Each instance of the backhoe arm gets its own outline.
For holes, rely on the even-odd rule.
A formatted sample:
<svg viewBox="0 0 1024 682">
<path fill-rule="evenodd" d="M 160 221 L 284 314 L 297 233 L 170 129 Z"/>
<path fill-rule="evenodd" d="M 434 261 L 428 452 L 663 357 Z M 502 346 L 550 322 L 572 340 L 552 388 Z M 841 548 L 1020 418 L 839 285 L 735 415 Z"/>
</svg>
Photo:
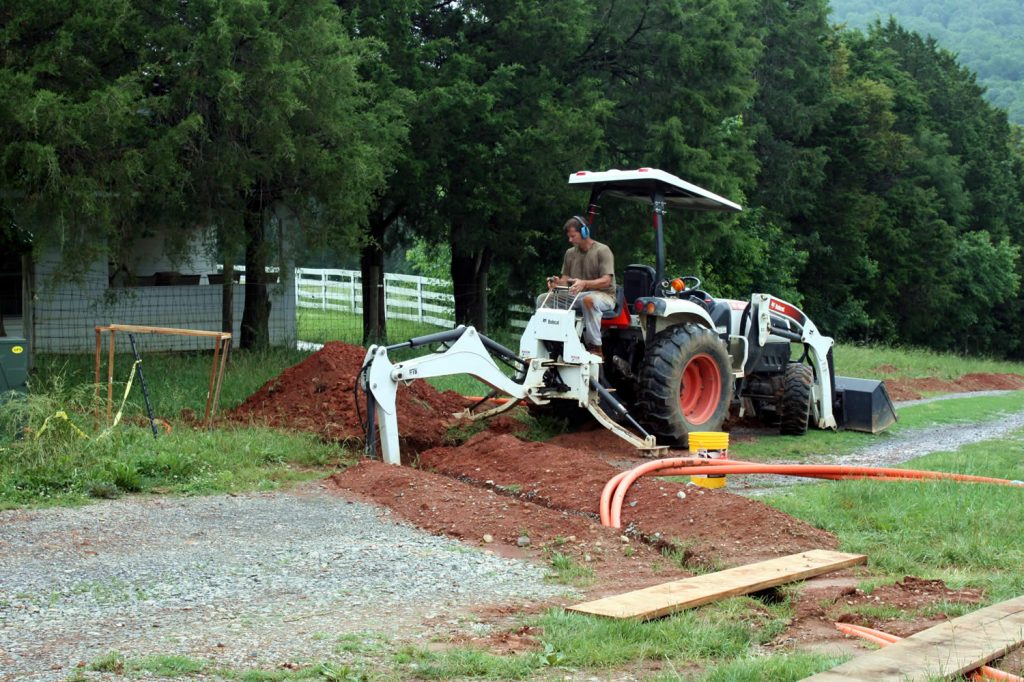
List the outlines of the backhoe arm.
<svg viewBox="0 0 1024 682">
<path fill-rule="evenodd" d="M 415 339 L 395 346 L 371 346 L 365 357 L 361 376 L 362 386 L 367 396 L 369 427 L 367 435 L 368 448 L 372 454 L 374 441 L 373 424 L 378 423 L 384 462 L 391 464 L 400 464 L 399 437 L 396 409 L 396 396 L 399 382 L 459 374 L 469 374 L 501 392 L 518 399 L 526 398 L 527 393 L 523 386 L 506 376 L 495 363 L 488 348 L 500 354 L 507 354 L 514 358 L 510 351 L 482 336 L 472 327 L 460 327 L 453 330 Z M 388 351 L 403 347 L 413 347 L 448 341 L 454 341 L 447 351 L 392 364 L 388 356 Z"/>
</svg>

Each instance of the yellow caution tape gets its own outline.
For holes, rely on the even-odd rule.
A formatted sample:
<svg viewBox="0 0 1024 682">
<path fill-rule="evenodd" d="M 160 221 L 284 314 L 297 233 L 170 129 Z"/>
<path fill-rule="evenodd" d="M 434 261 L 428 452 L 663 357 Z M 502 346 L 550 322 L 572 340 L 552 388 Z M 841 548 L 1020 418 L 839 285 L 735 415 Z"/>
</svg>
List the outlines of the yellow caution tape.
<svg viewBox="0 0 1024 682">
<path fill-rule="evenodd" d="M 141 360 L 136 360 L 133 364 L 130 373 L 120 405 L 110 426 L 98 435 L 97 438 L 102 438 L 108 435 L 119 423 L 122 417 L 124 408 L 133 383 L 137 368 L 141 364 Z"/>
<path fill-rule="evenodd" d="M 107 436 L 119 423 L 123 415 L 123 411 L 132 386 L 137 368 L 142 360 L 136 360 L 132 367 L 129 378 L 119 407 L 112 424 L 96 437 L 101 438 Z M 89 436 L 76 425 L 72 421 L 65 411 L 60 410 L 45 419 L 42 426 L 34 435 L 34 439 L 38 440 L 47 430 L 50 426 L 50 421 L 56 418 L 64 420 L 73 430 L 77 434 L 82 438 L 89 440 Z"/>
<path fill-rule="evenodd" d="M 62 419 L 69 424 L 73 431 L 79 435 L 79 436 L 88 440 L 90 438 L 82 430 L 73 423 L 66 412 L 62 410 L 55 413 L 45 419 L 42 426 L 34 437 L 37 441 L 49 427 L 51 420 L 55 418 Z"/>
</svg>

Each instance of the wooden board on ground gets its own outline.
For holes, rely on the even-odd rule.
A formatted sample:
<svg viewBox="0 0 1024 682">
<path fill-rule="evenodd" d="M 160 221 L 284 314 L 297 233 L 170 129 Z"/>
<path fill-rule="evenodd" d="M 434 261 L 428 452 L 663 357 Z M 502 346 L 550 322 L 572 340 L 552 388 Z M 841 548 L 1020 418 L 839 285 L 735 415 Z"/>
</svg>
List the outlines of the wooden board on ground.
<svg viewBox="0 0 1024 682">
<path fill-rule="evenodd" d="M 811 577 L 866 562 L 867 556 L 824 550 L 810 551 L 666 583 L 569 607 L 572 611 L 620 619 L 651 619 L 727 597 L 752 593 L 782 584 Z"/>
<path fill-rule="evenodd" d="M 879 680 L 906 681 L 956 677 L 1004 655 L 1024 643 L 1024 595 L 973 612 L 912 635 L 886 647 L 860 656 L 830 670 L 807 678 L 816 682 L 849 682 L 853 680 Z"/>
</svg>

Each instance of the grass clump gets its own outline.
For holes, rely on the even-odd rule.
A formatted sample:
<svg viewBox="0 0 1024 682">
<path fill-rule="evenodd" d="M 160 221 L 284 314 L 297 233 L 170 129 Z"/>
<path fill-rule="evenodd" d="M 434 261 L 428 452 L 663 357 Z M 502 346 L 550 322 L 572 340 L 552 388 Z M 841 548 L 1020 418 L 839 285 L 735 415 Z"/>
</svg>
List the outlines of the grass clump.
<svg viewBox="0 0 1024 682">
<path fill-rule="evenodd" d="M 415 647 L 406 647 L 399 650 L 394 657 L 395 664 L 407 671 L 410 677 L 428 680 L 463 678 L 498 680 L 518 680 L 527 679 L 531 674 L 545 666 L 547 660 L 539 653 L 530 653 L 514 656 L 500 656 L 476 648 L 462 647 L 442 652 L 434 652 Z"/>
<path fill-rule="evenodd" d="M 557 551 L 551 551 L 548 556 L 553 573 L 552 579 L 560 584 L 582 587 L 592 584 L 595 579 L 595 573 L 592 568 L 578 562 L 568 555 Z"/>
</svg>

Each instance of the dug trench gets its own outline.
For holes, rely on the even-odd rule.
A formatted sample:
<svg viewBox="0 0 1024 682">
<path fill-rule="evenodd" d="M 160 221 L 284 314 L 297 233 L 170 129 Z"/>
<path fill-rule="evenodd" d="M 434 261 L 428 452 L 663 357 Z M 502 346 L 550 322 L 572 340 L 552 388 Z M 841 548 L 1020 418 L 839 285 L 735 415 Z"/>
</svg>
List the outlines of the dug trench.
<svg viewBox="0 0 1024 682">
<path fill-rule="evenodd" d="M 593 576 L 579 588 L 588 600 L 708 571 L 819 548 L 837 548 L 836 537 L 754 499 L 655 478 L 643 478 L 633 486 L 625 498 L 621 531 L 599 525 L 598 504 L 602 488 L 613 475 L 644 460 L 610 432 L 595 428 L 564 434 L 545 442 L 530 442 L 517 437 L 528 425 L 514 414 L 490 421 L 484 430 L 458 444 L 450 435 L 467 400 L 454 392 L 439 392 L 423 381 L 399 389 L 397 406 L 403 455 L 412 465 L 399 467 L 368 459 L 328 478 L 327 486 L 341 495 L 388 507 L 397 516 L 428 532 L 446 535 L 483 550 L 549 564 L 556 555 L 567 558 Z M 944 618 L 928 606 L 944 603 L 978 603 L 983 595 L 971 590 L 952 590 L 940 582 L 908 577 L 901 582 L 866 594 L 858 590 L 858 568 L 808 581 L 793 599 L 793 621 L 770 646 L 816 649 L 822 647 L 856 649 L 864 646 L 840 634 L 831 623 L 843 619 L 904 636 L 936 624 Z M 230 420 L 310 431 L 326 439 L 359 446 L 364 440 L 365 403 L 354 387 L 366 350 L 342 343 L 330 343 L 304 361 L 282 372 L 227 415 Z M 479 616 L 499 624 L 513 621 L 505 609 L 482 607 Z M 857 606 L 890 607 L 909 615 L 896 621 L 860 614 L 887 612 L 882 608 L 857 610 Z M 498 636 L 491 642 L 498 651 L 507 646 L 509 638 Z M 915 387 L 895 385 L 898 396 L 911 396 Z M 999 374 L 996 389 L 1012 380 Z M 970 383 L 974 388 L 985 383 L 975 374 Z"/>
</svg>

